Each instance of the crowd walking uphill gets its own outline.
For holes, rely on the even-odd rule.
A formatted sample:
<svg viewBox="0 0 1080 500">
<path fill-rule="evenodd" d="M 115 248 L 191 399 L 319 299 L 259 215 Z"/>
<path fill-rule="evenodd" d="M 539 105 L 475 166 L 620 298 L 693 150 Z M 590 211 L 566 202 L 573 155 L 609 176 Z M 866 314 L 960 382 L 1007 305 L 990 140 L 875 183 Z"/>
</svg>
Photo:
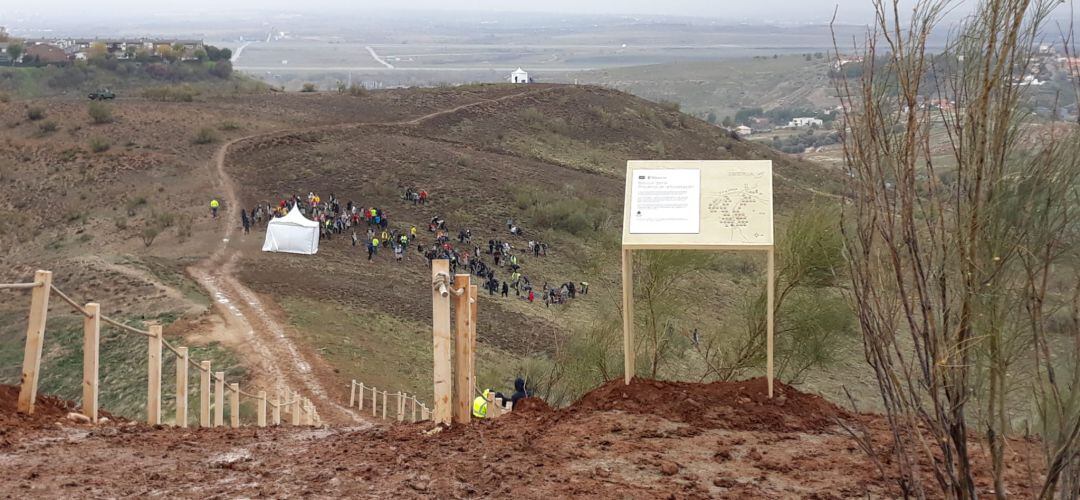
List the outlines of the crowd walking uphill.
<svg viewBox="0 0 1080 500">
<path fill-rule="evenodd" d="M 421 237 L 415 224 L 391 223 L 389 215 L 384 209 L 376 206 L 366 207 L 349 200 L 344 204 L 332 193 L 325 199 L 312 191 L 306 197 L 295 195 L 281 199 L 275 204 L 263 203 L 249 210 L 241 209 L 241 224 L 246 235 L 253 226 L 265 228 L 272 218 L 284 217 L 295 205 L 304 216 L 319 224 L 320 239 L 329 242 L 336 237 L 347 237 L 353 247 L 366 252 L 366 260 L 373 264 L 380 261 L 379 252 L 393 256 L 393 261 L 399 265 L 408 259 L 412 247 L 429 265 L 436 259 L 448 259 L 452 274 L 467 272 L 477 277 L 490 296 L 509 299 L 511 290 L 516 299 L 530 303 L 541 302 L 546 306 L 563 304 L 589 292 L 589 282 L 572 280 L 552 285 L 545 281 L 538 288 L 524 270 L 525 258 L 542 259 L 548 256 L 548 243 L 526 238 L 526 231 L 511 217 L 506 220 L 506 235 L 496 235 L 485 242 L 475 237 L 471 228 L 458 228 L 454 237 L 445 219 L 436 214 L 427 221 L 427 236 Z M 428 206 L 432 202 L 427 190 L 408 188 L 400 199 L 415 206 Z M 521 246 L 510 243 L 511 238 Z"/>
</svg>

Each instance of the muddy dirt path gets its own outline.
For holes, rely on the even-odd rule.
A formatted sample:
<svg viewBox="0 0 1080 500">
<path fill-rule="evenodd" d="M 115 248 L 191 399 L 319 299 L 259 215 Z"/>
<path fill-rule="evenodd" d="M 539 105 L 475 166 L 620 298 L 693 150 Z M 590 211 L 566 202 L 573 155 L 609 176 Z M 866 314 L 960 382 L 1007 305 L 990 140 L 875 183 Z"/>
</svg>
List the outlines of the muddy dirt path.
<svg viewBox="0 0 1080 500">
<path fill-rule="evenodd" d="M 250 135 L 231 140 L 218 149 L 210 166 L 215 190 L 223 195 L 224 211 L 220 215 L 222 226 L 221 239 L 213 253 L 206 260 L 188 268 L 188 272 L 207 292 L 214 302 L 214 307 L 223 320 L 224 326 L 215 336 L 236 347 L 245 364 L 252 372 L 254 383 L 272 394 L 277 391 L 284 395 L 289 390 L 298 390 L 318 407 L 324 421 L 333 425 L 366 421 L 363 416 L 341 404 L 345 392 L 333 375 L 333 370 L 314 353 L 305 351 L 292 340 L 289 329 L 280 318 L 286 316 L 275 305 L 260 297 L 236 278 L 234 270 L 243 252 L 229 244 L 237 230 L 240 206 L 238 194 L 226 167 L 229 149 L 241 143 L 280 135 L 341 130 L 362 127 L 416 126 L 430 119 L 458 112 L 471 107 L 546 92 L 542 90 L 523 91 L 493 99 L 484 99 L 400 121 L 348 123 L 280 130 Z"/>
</svg>

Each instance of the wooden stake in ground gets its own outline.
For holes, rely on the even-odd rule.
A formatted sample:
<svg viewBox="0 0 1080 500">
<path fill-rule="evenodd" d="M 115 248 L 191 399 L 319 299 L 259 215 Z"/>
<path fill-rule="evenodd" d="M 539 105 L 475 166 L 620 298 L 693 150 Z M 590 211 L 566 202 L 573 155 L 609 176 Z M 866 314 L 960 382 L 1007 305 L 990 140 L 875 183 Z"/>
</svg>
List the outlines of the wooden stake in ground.
<svg viewBox="0 0 1080 500">
<path fill-rule="evenodd" d="M 387 391 L 384 390 L 382 393 L 382 412 L 381 416 L 383 420 L 387 418 L 387 399 L 388 395 Z"/>
<path fill-rule="evenodd" d="M 188 375 L 189 353 L 187 347 L 179 347 L 178 350 L 176 369 L 176 415 L 174 424 L 182 428 L 188 427 Z"/>
<path fill-rule="evenodd" d="M 355 404 L 356 381 L 352 379 L 350 386 L 350 394 L 349 407 L 352 408 Z"/>
<path fill-rule="evenodd" d="M 232 428 L 239 428 L 239 404 L 240 392 L 238 383 L 232 383 L 230 386 L 231 395 L 230 400 L 230 422 Z"/>
<path fill-rule="evenodd" d="M 206 428 L 211 426 L 210 406 L 211 388 L 211 384 L 210 380 L 212 375 L 211 366 L 211 361 L 207 361 L 200 362 L 200 426 Z"/>
<path fill-rule="evenodd" d="M 215 404 L 214 427 L 220 427 L 224 425 L 223 412 L 224 414 L 224 392 L 225 388 L 224 377 L 224 372 L 216 372 L 214 377 L 215 379 Z"/>
<path fill-rule="evenodd" d="M 775 323 L 774 319 L 775 287 L 775 252 L 772 246 L 767 251 L 767 302 L 766 306 L 767 318 L 767 374 L 768 394 L 769 398 L 773 398 L 774 382 L 774 331 Z"/>
<path fill-rule="evenodd" d="M 455 331 L 454 348 L 455 352 L 454 361 L 454 386 L 453 421 L 457 423 L 466 424 L 470 422 L 471 418 L 470 406 L 472 389 L 468 379 L 472 343 L 469 337 L 471 329 L 471 308 L 469 301 L 470 274 L 456 274 L 453 287 L 464 292 L 454 297 Z"/>
<path fill-rule="evenodd" d="M 292 425 L 297 426 L 301 425 L 301 411 L 300 407 L 301 403 L 298 391 L 293 393 L 291 416 Z"/>
<path fill-rule="evenodd" d="M 478 388 L 476 384 L 476 377 L 475 362 L 477 354 L 478 308 L 478 285 L 469 285 L 470 323 L 470 329 L 469 334 L 471 354 L 469 358 L 467 377 L 471 397 L 474 391 Z"/>
<path fill-rule="evenodd" d="M 87 303 L 84 308 L 90 316 L 84 318 L 83 369 L 83 393 L 82 404 L 83 414 L 94 423 L 98 423 L 98 404 L 100 325 L 100 305 L 96 303 Z"/>
<path fill-rule="evenodd" d="M 267 423 L 266 417 L 267 405 L 267 398 L 266 391 L 258 391 L 258 397 L 259 399 L 258 404 L 257 425 L 260 427 L 266 427 Z"/>
<path fill-rule="evenodd" d="M 161 421 L 161 380 L 162 326 L 152 324 L 149 328 L 148 347 L 148 375 L 147 422 L 151 425 L 159 425 Z"/>
<path fill-rule="evenodd" d="M 272 413 L 272 421 L 274 426 L 279 426 L 281 423 L 281 399 L 280 392 L 275 391 L 275 395 Z"/>
<path fill-rule="evenodd" d="M 449 275 L 449 261 L 445 259 L 432 260 L 433 334 L 433 389 L 435 409 L 434 419 L 436 423 L 450 425 L 452 418 L 451 328 L 450 323 Z"/>
<path fill-rule="evenodd" d="M 364 408 L 364 385 L 361 381 L 358 385 L 358 409 L 362 411 Z"/>
<path fill-rule="evenodd" d="M 411 399 L 411 422 L 415 423 L 417 420 L 417 400 L 414 395 Z"/>
<path fill-rule="evenodd" d="M 375 417 L 377 416 L 377 409 L 376 411 L 377 403 L 377 399 L 376 401 L 377 393 L 377 389 L 374 387 L 372 387 L 372 397 L 371 402 L 372 416 Z"/>
<path fill-rule="evenodd" d="M 18 405 L 18 412 L 33 414 L 40 371 L 40 363 L 46 323 L 49 297 L 51 290 L 52 272 L 40 270 L 35 273 L 35 281 L 38 285 L 33 289 L 28 322 Z"/>
</svg>

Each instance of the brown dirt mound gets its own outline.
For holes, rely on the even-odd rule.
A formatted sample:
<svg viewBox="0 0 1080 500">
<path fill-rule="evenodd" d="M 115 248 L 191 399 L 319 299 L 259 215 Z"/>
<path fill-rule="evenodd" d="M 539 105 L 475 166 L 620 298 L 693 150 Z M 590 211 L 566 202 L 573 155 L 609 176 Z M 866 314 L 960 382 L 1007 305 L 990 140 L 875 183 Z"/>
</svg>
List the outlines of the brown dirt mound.
<svg viewBox="0 0 1080 500">
<path fill-rule="evenodd" d="M 518 401 L 513 410 L 516 413 L 526 412 L 532 414 L 545 414 L 553 412 L 555 410 L 540 398 L 526 398 Z"/>
<path fill-rule="evenodd" d="M 819 396 L 804 393 L 777 381 L 774 386 L 774 398 L 768 398 L 766 378 L 757 378 L 732 382 L 715 382 L 706 384 L 649 380 L 634 378 L 628 386 L 621 380 L 611 381 L 587 394 L 571 407 L 572 410 L 604 411 L 617 410 L 635 414 L 650 414 L 707 428 L 724 428 L 736 430 L 762 430 L 820 432 L 833 428 L 836 420 L 850 418 L 850 414 Z"/>
<path fill-rule="evenodd" d="M 17 409 L 20 387 L 12 385 L 0 385 L 0 425 L 15 425 L 19 423 L 32 423 L 36 421 L 49 421 L 64 417 L 70 412 L 76 411 L 77 407 L 75 403 L 54 396 L 38 394 L 34 408 L 34 415 L 27 415 L 18 413 Z"/>
</svg>

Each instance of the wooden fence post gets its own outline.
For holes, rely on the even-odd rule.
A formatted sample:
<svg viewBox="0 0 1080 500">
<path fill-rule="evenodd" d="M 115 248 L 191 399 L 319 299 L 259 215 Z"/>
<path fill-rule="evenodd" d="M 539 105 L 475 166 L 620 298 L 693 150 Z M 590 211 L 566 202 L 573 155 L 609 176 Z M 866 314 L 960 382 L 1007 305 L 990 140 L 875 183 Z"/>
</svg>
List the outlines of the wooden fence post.
<svg viewBox="0 0 1080 500">
<path fill-rule="evenodd" d="M 187 347 L 180 347 L 176 350 L 180 353 L 177 355 L 176 376 L 176 418 L 175 425 L 184 428 L 188 427 L 188 374 L 189 352 Z"/>
<path fill-rule="evenodd" d="M 211 361 L 205 360 L 200 363 L 200 427 L 206 428 L 211 426 L 210 404 L 211 390 L 211 384 L 210 379 L 212 374 L 211 369 Z"/>
<path fill-rule="evenodd" d="M 267 405 L 267 398 L 266 391 L 259 391 L 258 394 L 259 399 L 258 404 L 258 408 L 257 425 L 260 427 L 266 427 L 267 423 L 266 415 Z"/>
<path fill-rule="evenodd" d="M 87 303 L 84 308 L 91 316 L 84 318 L 83 369 L 83 395 L 82 400 L 83 414 L 94 423 L 98 423 L 99 365 L 100 323 L 100 305 L 96 303 Z"/>
<path fill-rule="evenodd" d="M 417 420 L 417 401 L 414 395 L 411 400 L 411 420 L 414 424 Z"/>
<path fill-rule="evenodd" d="M 364 385 L 361 381 L 358 385 L 358 410 L 363 410 L 364 406 Z"/>
<path fill-rule="evenodd" d="M 223 412 L 224 414 L 224 372 L 215 372 L 215 405 L 214 426 L 219 427 L 224 425 Z"/>
<path fill-rule="evenodd" d="M 18 412 L 33 414 L 39 376 L 41 356 L 45 330 L 52 277 L 51 271 L 37 270 L 34 279 L 38 285 L 33 289 L 29 316 L 28 321 L 18 405 Z"/>
<path fill-rule="evenodd" d="M 280 391 L 275 391 L 275 401 L 273 406 L 272 415 L 272 419 L 273 425 L 278 426 L 281 424 L 281 410 L 280 406 L 282 401 L 281 400 Z"/>
<path fill-rule="evenodd" d="M 149 328 L 148 347 L 148 375 L 147 422 L 151 425 L 159 425 L 161 421 L 161 385 L 162 337 L 162 326 L 152 324 Z"/>
<path fill-rule="evenodd" d="M 375 417 L 377 416 L 377 399 L 376 401 L 377 393 L 377 388 L 372 387 L 372 397 L 371 402 L 372 412 L 372 416 Z"/>
<path fill-rule="evenodd" d="M 475 362 L 477 354 L 478 306 L 478 285 L 470 285 L 469 289 L 470 307 L 470 329 L 469 333 L 470 345 L 470 354 L 467 376 L 470 398 L 477 388 L 476 381 L 476 377 Z"/>
<path fill-rule="evenodd" d="M 382 412 L 381 416 L 383 420 L 387 418 L 387 402 L 388 392 L 384 390 L 382 393 Z"/>
<path fill-rule="evenodd" d="M 304 407 L 305 411 L 304 416 L 304 423 L 307 427 L 313 425 L 313 415 L 312 406 L 309 399 L 304 398 Z"/>
<path fill-rule="evenodd" d="M 495 418 L 499 416 L 499 408 L 494 394 L 489 394 L 487 397 L 487 410 L 486 417 L 490 419 Z"/>
<path fill-rule="evenodd" d="M 397 399 L 397 422 L 404 422 L 404 410 L 405 408 L 404 399 L 407 395 L 403 392 L 399 392 Z"/>
<path fill-rule="evenodd" d="M 451 327 L 450 322 L 450 306 L 449 291 L 441 286 L 432 290 L 433 306 L 433 389 L 435 409 L 434 419 L 437 424 L 450 424 L 452 419 Z M 445 259 L 432 260 L 432 278 L 434 283 L 440 274 L 445 275 L 449 280 L 449 262 Z"/>
<path fill-rule="evenodd" d="M 427 421 L 429 417 L 428 410 L 426 406 L 427 405 L 421 404 L 421 421 Z"/>
<path fill-rule="evenodd" d="M 232 428 L 239 428 L 239 405 L 240 391 L 238 383 L 230 383 L 230 389 L 231 393 L 230 398 L 230 422 Z"/>
<path fill-rule="evenodd" d="M 300 398 L 298 392 L 292 392 L 293 397 L 292 398 L 291 421 L 292 425 L 299 426 L 301 422 Z"/>
<path fill-rule="evenodd" d="M 453 287 L 463 289 L 463 294 L 454 297 L 454 315 L 455 319 L 454 346 L 455 351 L 453 373 L 454 378 L 453 417 L 454 423 L 468 424 L 471 418 L 470 407 L 472 388 L 468 380 L 468 369 L 471 350 L 471 342 L 469 335 L 471 328 L 471 306 L 469 302 L 470 274 L 456 274 Z"/>
<path fill-rule="evenodd" d="M 349 407 L 351 408 L 353 407 L 355 403 L 355 399 L 356 381 L 352 379 L 350 387 L 350 394 Z"/>
</svg>

